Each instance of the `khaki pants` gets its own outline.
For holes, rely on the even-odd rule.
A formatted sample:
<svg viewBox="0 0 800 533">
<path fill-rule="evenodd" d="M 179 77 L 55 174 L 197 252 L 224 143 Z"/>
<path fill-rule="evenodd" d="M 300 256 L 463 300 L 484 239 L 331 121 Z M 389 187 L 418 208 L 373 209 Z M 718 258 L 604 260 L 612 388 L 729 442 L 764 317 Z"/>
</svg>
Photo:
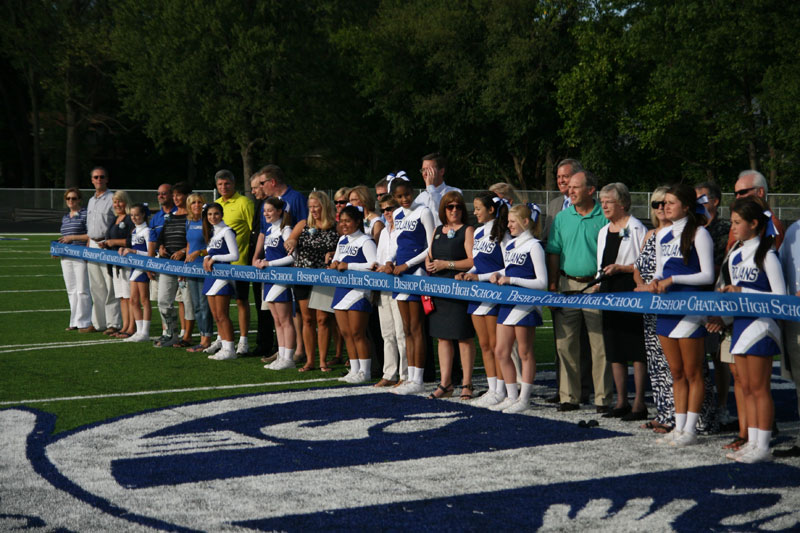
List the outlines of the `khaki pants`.
<svg viewBox="0 0 800 533">
<path fill-rule="evenodd" d="M 581 395 L 581 356 L 580 339 L 582 322 L 585 321 L 590 343 L 592 359 L 592 374 L 595 396 L 594 403 L 598 406 L 607 406 L 611 403 L 613 392 L 613 383 L 611 369 L 606 359 L 602 328 L 602 315 L 600 310 L 569 308 L 559 308 L 553 312 L 554 332 L 559 359 L 560 379 L 559 396 L 562 403 L 579 404 Z M 561 276 L 559 283 L 559 292 L 580 290 L 587 285 Z"/>
</svg>

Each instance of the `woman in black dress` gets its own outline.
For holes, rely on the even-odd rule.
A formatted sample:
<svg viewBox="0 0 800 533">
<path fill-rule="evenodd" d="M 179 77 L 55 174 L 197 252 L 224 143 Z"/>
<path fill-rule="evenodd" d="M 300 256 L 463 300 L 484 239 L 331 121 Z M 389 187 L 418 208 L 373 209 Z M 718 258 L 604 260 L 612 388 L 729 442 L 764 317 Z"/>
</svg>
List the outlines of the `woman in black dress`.
<svg viewBox="0 0 800 533">
<path fill-rule="evenodd" d="M 453 340 L 458 342 L 463 372 L 461 399 L 464 400 L 472 398 L 472 374 L 475 354 L 474 339 L 475 333 L 470 316 L 467 311 L 468 301 L 433 297 L 434 310 L 429 315 L 430 335 L 438 340 L 438 351 L 441 381 L 429 398 L 440 398 L 452 396 L 453 386 L 451 381 L 454 352 Z M 444 223 L 435 230 L 426 260 L 426 269 L 429 275 L 436 277 L 454 278 L 457 273 L 469 270 L 473 265 L 472 253 L 474 233 L 474 227 L 467 225 L 468 217 L 463 196 L 458 192 L 452 191 L 445 194 L 440 203 L 439 210 L 439 217 Z"/>
</svg>

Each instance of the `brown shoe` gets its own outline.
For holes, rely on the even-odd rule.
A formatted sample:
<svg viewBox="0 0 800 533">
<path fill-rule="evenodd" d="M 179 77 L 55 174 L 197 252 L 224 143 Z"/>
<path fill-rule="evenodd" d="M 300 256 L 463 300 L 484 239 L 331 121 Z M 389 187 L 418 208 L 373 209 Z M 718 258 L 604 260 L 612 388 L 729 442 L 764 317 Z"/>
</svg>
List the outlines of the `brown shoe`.
<svg viewBox="0 0 800 533">
<path fill-rule="evenodd" d="M 78 329 L 79 334 L 80 333 L 93 333 L 98 331 L 99 330 L 95 329 L 93 325 L 90 325 L 90 326 L 83 328 Z"/>
<path fill-rule="evenodd" d="M 106 335 L 112 335 L 120 331 L 119 328 L 112 327 L 108 327 L 107 329 L 103 331 L 103 334 Z"/>
<path fill-rule="evenodd" d="M 401 386 L 405 381 L 401 379 L 391 386 L 394 388 Z"/>
<path fill-rule="evenodd" d="M 398 382 L 394 380 L 380 379 L 377 383 L 372 386 L 377 387 L 386 387 L 393 386 Z"/>
</svg>

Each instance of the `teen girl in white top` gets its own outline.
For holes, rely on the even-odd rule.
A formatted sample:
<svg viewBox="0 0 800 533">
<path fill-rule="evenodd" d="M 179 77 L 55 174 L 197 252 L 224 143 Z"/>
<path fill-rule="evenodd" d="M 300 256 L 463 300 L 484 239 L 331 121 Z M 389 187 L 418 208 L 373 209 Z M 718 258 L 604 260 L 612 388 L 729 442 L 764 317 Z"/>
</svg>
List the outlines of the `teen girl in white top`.
<svg viewBox="0 0 800 533">
<path fill-rule="evenodd" d="M 140 269 L 133 269 L 130 276 L 130 305 L 136 326 L 136 332 L 131 336 L 122 340 L 126 342 L 144 342 L 149 341 L 149 333 L 152 309 L 150 305 L 149 288 L 150 277 L 151 273 Z M 135 226 L 131 236 L 131 248 L 120 248 L 119 253 L 124 256 L 130 253 L 153 257 L 155 256 L 155 243 L 151 229 L 147 224 L 148 212 L 146 206 L 142 204 L 136 204 L 131 208 L 130 215 L 131 219 Z"/>
<path fill-rule="evenodd" d="M 210 309 L 217 325 L 218 337 L 204 352 L 211 354 L 208 359 L 220 360 L 235 359 L 234 338 L 233 328 L 229 315 L 229 308 L 230 298 L 235 292 L 234 281 L 225 279 L 218 279 L 207 277 L 204 282 L 204 293 L 207 297 Z M 239 255 L 235 232 L 223 222 L 223 207 L 217 203 L 207 205 L 203 225 L 204 236 L 208 244 L 203 262 L 203 267 L 206 272 L 212 272 L 214 263 L 228 264 L 238 260 Z"/>
</svg>

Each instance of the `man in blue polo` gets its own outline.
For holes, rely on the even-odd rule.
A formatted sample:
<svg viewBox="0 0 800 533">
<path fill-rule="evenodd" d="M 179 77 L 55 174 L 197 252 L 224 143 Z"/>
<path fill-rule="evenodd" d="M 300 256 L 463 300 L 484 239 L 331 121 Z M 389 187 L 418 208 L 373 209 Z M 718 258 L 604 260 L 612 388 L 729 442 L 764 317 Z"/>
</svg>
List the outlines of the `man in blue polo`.
<svg viewBox="0 0 800 533">
<path fill-rule="evenodd" d="M 599 204 L 593 198 L 598 182 L 593 174 L 586 170 L 573 174 L 569 181 L 568 194 L 572 205 L 557 214 L 550 229 L 546 249 L 547 255 L 549 290 L 565 293 L 574 293 L 582 290 L 594 279 L 597 272 L 597 242 L 600 229 L 608 223 Z M 580 336 L 581 326 L 585 321 L 592 355 L 592 373 L 597 413 L 607 412 L 612 397 L 612 375 L 606 359 L 602 330 L 602 315 L 600 310 L 560 308 L 552 311 L 561 376 L 559 390 L 560 399 L 559 412 L 578 410 L 581 393 L 581 377 Z"/>
<path fill-rule="evenodd" d="M 300 220 L 308 219 L 307 198 L 301 193 L 295 190 L 286 183 L 285 176 L 281 168 L 276 165 L 266 165 L 259 170 L 258 175 L 264 177 L 264 183 L 263 188 L 267 197 L 272 196 L 278 197 L 286 202 L 288 212 L 290 216 L 290 223 L 293 227 Z M 266 230 L 266 220 L 262 217 L 262 230 Z"/>
</svg>

